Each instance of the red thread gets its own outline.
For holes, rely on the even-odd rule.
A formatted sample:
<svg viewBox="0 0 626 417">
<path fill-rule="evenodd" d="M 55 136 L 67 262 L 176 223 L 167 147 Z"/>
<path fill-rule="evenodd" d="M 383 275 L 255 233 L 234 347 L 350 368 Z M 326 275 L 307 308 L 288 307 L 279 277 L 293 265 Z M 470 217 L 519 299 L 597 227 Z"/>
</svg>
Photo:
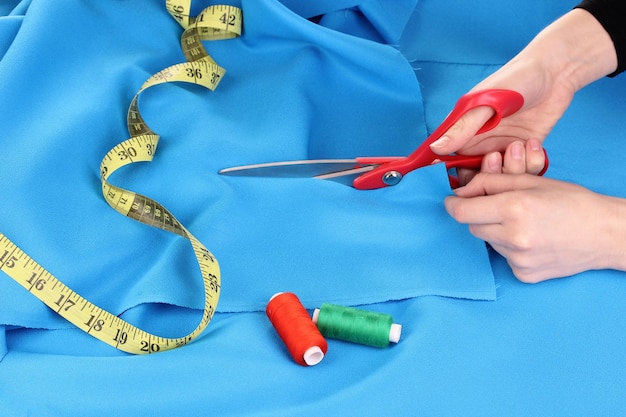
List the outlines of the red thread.
<svg viewBox="0 0 626 417">
<path fill-rule="evenodd" d="M 292 293 L 287 292 L 277 294 L 268 302 L 266 309 L 266 314 L 295 361 L 299 364 L 304 366 L 317 364 L 322 360 L 327 351 L 327 342 L 311 319 L 307 311 L 301 303 L 297 296 Z"/>
</svg>

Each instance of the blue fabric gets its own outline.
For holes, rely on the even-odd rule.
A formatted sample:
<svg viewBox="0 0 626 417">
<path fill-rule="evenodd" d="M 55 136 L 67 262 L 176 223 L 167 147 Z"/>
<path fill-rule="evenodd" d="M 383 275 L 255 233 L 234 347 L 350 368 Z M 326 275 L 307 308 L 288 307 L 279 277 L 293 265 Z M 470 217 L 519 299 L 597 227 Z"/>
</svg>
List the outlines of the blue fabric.
<svg viewBox="0 0 626 417">
<path fill-rule="evenodd" d="M 623 313 L 626 284 L 623 274 L 600 272 L 534 286 L 517 282 L 502 259 L 493 255 L 499 298 L 493 303 L 438 297 L 424 297 L 367 306 L 372 310 L 390 314 L 404 326 L 401 342 L 384 350 L 329 339 L 329 352 L 320 364 L 306 368 L 294 363 L 262 312 L 218 314 L 211 324 L 213 330 L 185 348 L 146 357 L 108 357 L 98 341 L 85 344 L 83 333 L 74 330 L 54 331 L 19 330 L 9 332 L 10 352 L 2 363 L 0 414 L 49 416 L 64 415 L 155 415 L 312 416 L 316 415 L 485 416 L 559 416 L 618 415 L 626 406 L 623 389 L 626 378 Z M 28 387 L 55 387 L 56 394 L 33 400 Z M 153 310 L 152 320 L 144 317 L 142 324 L 173 315 L 174 311 Z M 194 320 L 191 315 L 177 315 L 181 320 Z"/>
<path fill-rule="evenodd" d="M 376 10 L 376 2 L 347 2 L 343 22 L 336 3 L 318 3 L 316 24 L 293 2 L 243 0 L 245 27 L 241 39 L 207 43 L 207 50 L 229 71 L 216 92 L 178 85 L 155 86 L 140 97 L 140 107 L 148 124 L 162 136 L 156 161 L 122 169 L 110 181 L 152 197 L 167 206 L 219 259 L 223 274 L 223 297 L 207 332 L 185 348 L 148 356 L 130 356 L 113 349 L 68 325 L 7 277 L 0 276 L 0 415 L 74 416 L 145 415 L 230 415 L 234 416 L 389 415 L 617 415 L 626 407 L 622 386 L 626 384 L 625 274 L 599 270 L 530 287 L 515 280 L 504 260 L 451 221 L 443 211 L 442 200 L 449 192 L 442 167 L 419 170 L 390 189 L 364 192 L 330 182 L 302 179 L 255 179 L 216 176 L 216 170 L 227 166 L 284 159 L 407 154 L 444 118 L 458 97 L 512 56 L 540 28 L 573 6 L 572 2 L 531 2 L 522 13 L 507 2 L 421 1 L 399 21 L 392 21 L 409 1 Z M 92 2 L 32 0 L 5 9 L 13 16 L 0 18 L 0 44 L 6 52 L 0 61 L 0 185 L 0 230 L 72 288 L 141 327 L 164 336 L 178 336 L 196 327 L 202 302 L 197 266 L 185 240 L 124 218 L 107 206 L 100 194 L 98 166 L 105 152 L 126 138 L 125 111 L 137 88 L 154 72 L 183 60 L 179 44 L 180 29 L 158 0 Z M 613 179 L 621 177 L 621 154 L 612 150 L 623 142 L 626 78 L 602 81 L 582 91 L 546 143 L 551 159 L 550 176 L 574 181 L 606 193 L 626 197 L 626 185 Z M 390 314 L 404 327 L 400 343 L 381 350 L 330 339 L 328 356 L 318 365 L 304 368 L 293 362 L 261 309 L 274 291 L 295 291 L 311 309 L 325 301 L 351 305 L 369 303 L 365 308 Z M 194 1 L 198 11 L 207 3 Z"/>
<path fill-rule="evenodd" d="M 339 184 L 310 179 L 290 180 L 235 178 L 217 176 L 218 169 L 234 165 L 275 160 L 409 154 L 426 136 L 421 94 L 411 67 L 396 49 L 329 30 L 302 19 L 278 2 L 246 2 L 244 37 L 206 45 L 228 73 L 216 93 L 181 85 L 163 85 L 147 90 L 139 100 L 146 123 L 163 136 L 155 162 L 121 169 L 110 178 L 113 183 L 154 198 L 166 206 L 216 255 L 223 269 L 223 293 L 217 311 L 262 310 L 272 293 L 287 290 L 296 292 L 309 308 L 326 302 L 360 304 L 425 295 L 494 299 L 493 278 L 483 244 L 447 216 L 440 201 L 450 192 L 443 167 L 432 167 L 407 176 L 400 187 L 363 193 Z M 126 219 L 103 203 L 97 176 L 101 156 L 125 138 L 124 110 L 141 84 L 155 71 L 182 61 L 179 40 L 181 30 L 159 2 L 145 1 L 145 8 L 125 2 L 89 6 L 67 0 L 50 7 L 47 2 L 33 2 L 1 66 L 3 137 L 20 141 L 0 156 L 6 204 L 1 207 L 3 232 L 71 288 L 115 314 L 145 303 L 164 303 L 195 309 L 203 307 L 202 284 L 187 241 Z M 60 328 L 68 325 L 7 278 L 0 285 L 6 300 L 0 307 L 2 323 L 18 326 Z M 91 28 L 81 41 L 91 47 L 78 48 L 68 40 L 87 24 Z M 54 21 L 54 36 L 39 36 Z"/>
</svg>

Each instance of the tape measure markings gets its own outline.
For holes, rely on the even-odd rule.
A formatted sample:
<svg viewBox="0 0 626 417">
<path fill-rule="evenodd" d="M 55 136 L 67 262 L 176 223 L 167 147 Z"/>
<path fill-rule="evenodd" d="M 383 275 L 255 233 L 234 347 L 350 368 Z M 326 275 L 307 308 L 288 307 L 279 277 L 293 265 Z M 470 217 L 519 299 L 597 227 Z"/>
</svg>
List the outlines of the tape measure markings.
<svg viewBox="0 0 626 417">
<path fill-rule="evenodd" d="M 139 111 L 138 98 L 142 91 L 156 85 L 168 82 L 186 82 L 200 85 L 214 91 L 226 72 L 208 54 L 202 44 L 202 40 L 231 39 L 241 34 L 242 14 L 240 8 L 224 5 L 210 6 L 194 18 L 189 16 L 190 0 L 166 0 L 167 11 L 182 25 L 181 47 L 188 61 L 170 66 L 148 78 L 140 88 L 132 100 L 127 113 L 127 125 L 131 137 L 115 146 L 105 155 L 100 165 L 102 192 L 106 202 L 119 213 L 142 223 L 180 235 L 189 240 L 203 279 L 205 301 L 201 320 L 195 329 L 186 336 L 175 338 L 160 337 L 142 330 L 85 299 L 65 285 L 31 258 L 0 232 L 0 269 L 43 302 L 54 311 L 85 332 L 120 350 L 136 354 L 155 353 L 185 345 L 201 334 L 213 317 L 221 289 L 221 279 L 219 265 L 212 253 L 198 240 L 161 204 L 145 196 L 110 184 L 107 180 L 117 170 L 132 163 L 153 161 L 160 137 L 148 127 Z"/>
</svg>

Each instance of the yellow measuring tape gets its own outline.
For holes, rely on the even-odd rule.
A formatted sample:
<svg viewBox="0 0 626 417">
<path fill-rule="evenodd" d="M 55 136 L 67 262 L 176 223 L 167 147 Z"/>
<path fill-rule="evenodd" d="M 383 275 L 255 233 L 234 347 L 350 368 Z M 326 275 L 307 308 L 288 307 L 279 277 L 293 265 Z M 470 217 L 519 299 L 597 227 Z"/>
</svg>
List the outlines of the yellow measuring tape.
<svg viewBox="0 0 626 417">
<path fill-rule="evenodd" d="M 130 104 L 127 120 L 130 138 L 111 149 L 101 161 L 101 179 L 103 196 L 109 205 L 122 214 L 143 223 L 175 233 L 189 240 L 195 254 L 203 280 L 205 300 L 202 318 L 197 327 L 188 335 L 177 338 L 164 338 L 146 332 L 93 304 L 66 286 L 27 255 L 0 232 L 0 269 L 20 284 L 57 313 L 84 331 L 102 341 L 123 351 L 135 354 L 155 353 L 185 345 L 202 333 L 212 319 L 220 294 L 221 280 L 218 262 L 207 248 L 200 242 L 164 207 L 152 199 L 111 184 L 107 181 L 111 174 L 122 167 L 137 162 L 152 161 L 160 137 L 150 129 L 142 118 L 138 108 L 138 96 L 147 88 L 167 82 L 184 82 L 198 84 L 211 90 L 215 89 L 226 71 L 216 64 L 203 47 L 202 41 L 233 38 L 241 35 L 242 19 L 241 10 L 233 6 L 219 5 L 207 7 L 196 17 L 190 17 L 190 0 L 166 0 L 167 11 L 180 23 L 184 30 L 181 40 L 182 48 L 187 61 L 167 68 L 150 77 L 141 87 Z"/>
</svg>

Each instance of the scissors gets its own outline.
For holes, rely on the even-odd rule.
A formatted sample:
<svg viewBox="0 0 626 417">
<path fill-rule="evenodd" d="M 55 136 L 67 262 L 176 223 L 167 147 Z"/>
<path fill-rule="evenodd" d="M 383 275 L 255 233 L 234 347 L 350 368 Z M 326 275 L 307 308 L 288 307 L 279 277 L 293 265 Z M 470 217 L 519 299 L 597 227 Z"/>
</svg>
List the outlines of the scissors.
<svg viewBox="0 0 626 417">
<path fill-rule="evenodd" d="M 420 168 L 438 163 L 444 163 L 449 172 L 459 168 L 479 170 L 484 155 L 436 155 L 429 146 L 438 139 L 466 113 L 472 109 L 483 106 L 491 107 L 494 111 L 494 115 L 480 128 L 476 134 L 487 132 L 497 126 L 503 118 L 512 115 L 522 107 L 524 102 L 522 95 L 514 91 L 498 89 L 487 89 L 463 95 L 458 101 L 452 111 L 435 131 L 414 151 L 406 157 L 397 156 L 381 157 L 359 157 L 351 159 L 320 159 L 273 162 L 240 166 L 222 169 L 218 174 L 236 176 L 287 177 L 310 177 L 338 181 L 362 190 L 381 188 L 398 184 L 407 173 Z M 458 178 L 453 174 L 449 174 L 450 185 L 453 189 L 459 186 Z M 548 167 L 548 159 L 546 154 L 545 165 L 539 175 L 543 175 Z"/>
</svg>

